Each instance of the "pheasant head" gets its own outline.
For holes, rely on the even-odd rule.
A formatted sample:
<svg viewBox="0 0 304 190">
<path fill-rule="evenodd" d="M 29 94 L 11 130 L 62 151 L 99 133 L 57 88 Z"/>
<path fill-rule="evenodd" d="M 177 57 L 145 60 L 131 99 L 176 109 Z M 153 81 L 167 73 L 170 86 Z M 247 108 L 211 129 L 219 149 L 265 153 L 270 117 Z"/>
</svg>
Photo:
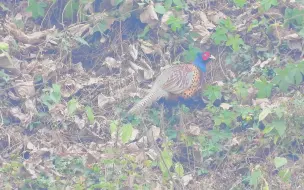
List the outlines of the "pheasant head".
<svg viewBox="0 0 304 190">
<path fill-rule="evenodd" d="M 215 59 L 215 57 L 214 56 L 209 53 L 211 52 L 206 51 L 208 52 L 201 53 L 203 52 L 198 52 L 196 55 L 196 57 L 193 63 L 195 65 L 203 72 L 206 72 L 206 65 L 211 59 Z"/>
</svg>

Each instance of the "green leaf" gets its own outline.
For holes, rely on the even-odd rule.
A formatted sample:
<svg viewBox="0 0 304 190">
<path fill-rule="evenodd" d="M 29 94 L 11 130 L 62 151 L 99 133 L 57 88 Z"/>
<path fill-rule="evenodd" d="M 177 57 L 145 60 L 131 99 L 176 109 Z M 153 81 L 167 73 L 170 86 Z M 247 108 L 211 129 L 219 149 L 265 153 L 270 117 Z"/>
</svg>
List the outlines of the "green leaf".
<svg viewBox="0 0 304 190">
<path fill-rule="evenodd" d="M 268 11 L 271 7 L 272 6 L 278 5 L 278 4 L 277 0 L 262 0 L 261 3 L 261 5 L 265 11 Z"/>
<path fill-rule="evenodd" d="M 79 36 L 74 37 L 72 38 L 84 45 L 91 46 L 86 42 L 88 41 L 86 41 L 82 38 Z"/>
<path fill-rule="evenodd" d="M 211 37 L 217 46 L 218 45 L 222 43 L 220 42 L 226 42 L 227 40 L 228 39 L 226 33 L 227 35 L 228 30 L 225 28 L 221 27 L 217 27 L 215 33 L 213 33 Z"/>
<path fill-rule="evenodd" d="M 285 182 L 289 182 L 290 181 L 292 176 L 291 175 L 290 169 L 282 169 L 284 170 L 280 170 L 278 174 L 283 181 Z"/>
<path fill-rule="evenodd" d="M 7 51 L 9 48 L 9 44 L 8 44 L 4 42 L 0 42 L 0 50 L 5 51 Z"/>
<path fill-rule="evenodd" d="M 271 124 L 271 126 L 273 126 L 281 137 L 284 135 L 287 127 L 285 121 L 283 120 L 276 120 L 278 121 L 273 121 Z"/>
<path fill-rule="evenodd" d="M 259 115 L 259 121 L 261 121 L 265 119 L 271 112 L 272 114 L 272 110 L 269 108 L 265 108 Z"/>
<path fill-rule="evenodd" d="M 181 19 L 173 16 L 170 16 L 168 20 L 167 19 L 167 24 L 170 25 L 170 26 L 172 30 L 172 31 L 176 32 L 178 30 L 182 28 L 183 22 Z"/>
<path fill-rule="evenodd" d="M 93 124 L 95 119 L 94 112 L 93 114 L 93 109 L 91 107 L 87 106 L 85 107 L 86 111 L 86 114 L 90 123 Z"/>
<path fill-rule="evenodd" d="M 235 36 L 229 37 L 228 38 L 227 43 L 226 41 L 226 46 L 232 46 L 233 51 L 239 51 L 240 47 L 240 45 L 244 45 L 244 41 L 240 38 L 240 35 L 236 34 Z"/>
<path fill-rule="evenodd" d="M 183 177 L 184 175 L 184 171 L 183 167 L 181 163 L 177 162 L 175 165 L 175 171 L 178 175 L 179 177 Z"/>
<path fill-rule="evenodd" d="M 247 0 L 233 0 L 236 5 L 237 6 L 241 8 L 245 7 L 244 6 L 247 2 Z"/>
<path fill-rule="evenodd" d="M 272 90 L 273 85 L 270 83 L 264 78 L 256 80 L 254 85 L 258 90 L 257 97 L 260 98 L 266 98 L 270 97 Z"/>
<path fill-rule="evenodd" d="M 133 129 L 132 124 L 127 124 L 123 126 L 122 129 L 121 135 L 122 141 L 123 143 L 127 143 L 130 139 L 132 137 Z"/>
<path fill-rule="evenodd" d="M 220 86 L 216 86 L 208 85 L 204 91 L 203 94 L 212 102 L 213 102 L 217 99 L 221 99 L 222 95 L 221 92 L 221 88 Z"/>
<path fill-rule="evenodd" d="M 71 99 L 68 103 L 68 113 L 71 115 L 73 115 L 76 110 L 78 105 L 78 101 L 77 100 L 73 98 L 74 99 Z"/>
<path fill-rule="evenodd" d="M 71 0 L 67 2 L 64 12 L 64 18 L 71 19 L 72 19 L 74 14 L 77 13 L 79 7 L 79 3 L 78 0 Z"/>
<path fill-rule="evenodd" d="M 169 9 L 172 5 L 173 1 L 172 3 L 172 0 L 165 0 L 164 4 L 165 8 Z"/>
<path fill-rule="evenodd" d="M 260 169 L 256 169 L 258 170 L 255 170 L 251 173 L 250 180 L 249 184 L 255 187 L 253 188 L 256 189 L 259 183 L 261 178 L 262 178 L 262 173 Z"/>
<path fill-rule="evenodd" d="M 115 133 L 117 133 L 118 123 L 118 122 L 116 119 L 114 122 L 113 120 L 110 124 L 110 131 L 111 135 Z"/>
<path fill-rule="evenodd" d="M 97 31 L 101 33 L 103 33 L 108 29 L 107 22 L 104 20 L 103 20 L 97 24 L 93 27 L 93 32 L 97 32 Z"/>
<path fill-rule="evenodd" d="M 283 166 L 287 163 L 287 159 L 283 157 L 275 157 L 274 162 L 276 169 L 277 169 Z"/>
<path fill-rule="evenodd" d="M 156 5 L 155 8 L 155 12 L 160 13 L 158 14 L 162 14 L 166 13 L 166 10 L 164 6 L 160 5 Z"/>
<path fill-rule="evenodd" d="M 170 152 L 166 147 L 161 153 L 161 158 L 159 160 L 159 166 L 162 172 L 165 177 L 168 177 L 169 172 L 173 162 L 172 159 L 173 155 L 172 157 L 172 152 Z"/>
<path fill-rule="evenodd" d="M 44 8 L 47 7 L 47 4 L 43 2 L 39 2 L 39 3 L 35 0 L 28 0 L 28 6 L 26 10 L 27 11 L 32 13 L 32 17 L 35 19 L 39 17 L 43 17 L 45 15 Z"/>
<path fill-rule="evenodd" d="M 178 6 L 181 7 L 185 6 L 184 5 L 184 2 L 181 0 L 173 0 L 173 3 Z"/>
<path fill-rule="evenodd" d="M 113 6 L 117 6 L 118 5 L 122 2 L 124 1 L 122 0 L 114 0 L 114 2 Z"/>
<path fill-rule="evenodd" d="M 194 60 L 196 56 L 197 53 L 201 51 L 199 48 L 193 46 L 193 44 L 190 44 L 188 50 L 184 51 L 183 54 L 183 55 L 185 62 L 189 62 Z"/>
</svg>

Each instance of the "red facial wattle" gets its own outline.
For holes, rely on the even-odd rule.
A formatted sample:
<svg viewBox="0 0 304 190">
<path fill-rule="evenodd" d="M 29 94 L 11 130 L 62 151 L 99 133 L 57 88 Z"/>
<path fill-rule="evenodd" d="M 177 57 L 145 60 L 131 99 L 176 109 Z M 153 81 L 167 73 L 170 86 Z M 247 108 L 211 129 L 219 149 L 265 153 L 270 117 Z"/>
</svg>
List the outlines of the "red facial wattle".
<svg viewBox="0 0 304 190">
<path fill-rule="evenodd" d="M 210 52 L 206 52 L 202 54 L 202 59 L 205 61 L 209 59 L 210 57 Z"/>
</svg>

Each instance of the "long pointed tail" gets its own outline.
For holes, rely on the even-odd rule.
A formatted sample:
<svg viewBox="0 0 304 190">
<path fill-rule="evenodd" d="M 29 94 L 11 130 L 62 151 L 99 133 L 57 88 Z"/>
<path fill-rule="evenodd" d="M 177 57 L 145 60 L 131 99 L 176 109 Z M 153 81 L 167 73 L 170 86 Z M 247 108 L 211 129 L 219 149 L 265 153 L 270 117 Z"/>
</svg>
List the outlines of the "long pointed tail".
<svg viewBox="0 0 304 190">
<path fill-rule="evenodd" d="M 141 112 L 147 107 L 151 106 L 153 102 L 157 101 L 158 100 L 163 97 L 167 97 L 168 96 L 168 92 L 161 90 L 156 90 L 158 91 L 153 91 L 147 94 L 144 98 L 131 108 L 128 112 L 128 114 L 137 114 Z"/>
</svg>

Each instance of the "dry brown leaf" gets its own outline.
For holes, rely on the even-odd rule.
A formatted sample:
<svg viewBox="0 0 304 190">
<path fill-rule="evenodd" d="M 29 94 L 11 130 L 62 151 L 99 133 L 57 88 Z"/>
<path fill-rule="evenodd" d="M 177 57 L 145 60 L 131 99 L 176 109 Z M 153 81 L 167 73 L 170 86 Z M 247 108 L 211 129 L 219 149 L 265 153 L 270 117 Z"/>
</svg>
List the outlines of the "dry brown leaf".
<svg viewBox="0 0 304 190">
<path fill-rule="evenodd" d="M 153 2 L 151 2 L 140 15 L 140 20 L 142 23 L 146 23 L 152 28 L 156 26 L 158 22 L 158 20 L 159 20 L 156 12 L 155 11 Z"/>
<path fill-rule="evenodd" d="M 174 15 L 172 11 L 168 11 L 162 16 L 161 21 L 161 23 L 160 28 L 161 28 L 165 31 L 166 31 L 170 28 L 169 27 L 167 23 L 168 19 L 169 21 L 170 16 L 173 16 Z"/>
<path fill-rule="evenodd" d="M 51 108 L 50 108 L 49 112 L 53 120 L 58 121 L 60 122 L 64 120 L 68 114 L 68 111 L 66 106 L 62 104 L 56 104 L 56 105 Z"/>
<path fill-rule="evenodd" d="M 16 93 L 16 95 L 23 99 L 27 99 L 35 95 L 35 90 L 33 78 L 32 76 L 25 74 L 24 74 L 22 78 L 22 80 L 15 80 L 14 85 L 14 89 Z"/>
<path fill-rule="evenodd" d="M 42 31 L 31 33 L 33 34 L 26 34 L 22 31 L 18 29 L 16 25 L 14 23 L 6 22 L 4 25 L 4 26 L 14 37 L 16 39 L 21 42 L 26 44 L 30 44 L 34 45 L 39 44 L 45 41 L 47 36 L 52 34 L 56 31 L 55 26 L 53 28 Z"/>
<path fill-rule="evenodd" d="M 26 126 L 28 124 L 32 121 L 32 117 L 31 114 L 26 114 L 22 113 L 22 112 L 19 107 L 12 107 L 9 111 L 11 115 L 15 118 L 19 119 L 22 125 Z"/>
<path fill-rule="evenodd" d="M 187 129 L 187 133 L 191 135 L 196 136 L 200 135 L 200 127 L 195 125 L 190 125 L 189 129 Z"/>
<path fill-rule="evenodd" d="M 147 132 L 147 134 L 148 142 L 151 143 L 155 142 L 160 136 L 160 128 L 155 126 L 151 126 Z"/>
<path fill-rule="evenodd" d="M 34 98 L 34 100 L 32 99 L 26 99 L 24 103 L 25 107 L 25 110 L 28 114 L 29 113 L 33 115 L 37 114 L 38 112 L 36 108 L 36 102 Z"/>
<path fill-rule="evenodd" d="M 118 61 L 111 57 L 106 57 L 104 62 L 103 65 L 105 65 L 110 69 L 116 68 L 120 68 L 121 66 L 121 62 Z"/>
<path fill-rule="evenodd" d="M 208 10 L 207 12 L 207 16 L 209 20 L 213 22 L 213 24 L 218 24 L 219 20 L 224 19 L 228 18 L 227 17 L 226 15 L 218 10 L 214 11 L 212 10 Z"/>
<path fill-rule="evenodd" d="M 190 183 L 189 182 L 193 180 L 193 178 L 192 174 L 189 174 L 182 177 L 182 179 L 183 185 L 186 186 Z"/>
<path fill-rule="evenodd" d="M 198 16 L 198 20 L 194 20 L 196 21 L 190 24 L 192 25 L 189 25 L 191 29 L 191 31 L 195 32 L 199 34 L 199 37 L 194 39 L 195 41 L 200 40 L 200 43 L 205 43 L 209 40 L 211 36 L 211 32 L 208 31 L 217 27 L 209 21 L 205 13 L 203 12 L 199 12 L 197 16 Z"/>
<path fill-rule="evenodd" d="M 138 56 L 138 50 L 136 45 L 134 44 L 130 44 L 129 47 L 129 52 L 134 61 L 137 60 Z"/>
<path fill-rule="evenodd" d="M 68 78 L 65 80 L 58 83 L 61 85 L 61 95 L 66 98 L 68 98 L 75 94 L 78 90 L 82 88 L 81 84 L 77 83 L 74 79 Z"/>
<path fill-rule="evenodd" d="M 100 108 L 104 108 L 106 105 L 111 104 L 115 102 L 115 99 L 112 97 L 108 97 L 104 95 L 102 93 L 98 95 L 98 107 Z"/>
<path fill-rule="evenodd" d="M 233 106 L 227 103 L 221 103 L 220 107 L 224 109 L 224 110 L 228 110 Z"/>
<path fill-rule="evenodd" d="M 140 42 L 140 46 L 142 50 L 145 54 L 151 54 L 155 52 L 155 45 L 147 41 L 142 40 L 141 38 L 139 41 Z"/>
</svg>

